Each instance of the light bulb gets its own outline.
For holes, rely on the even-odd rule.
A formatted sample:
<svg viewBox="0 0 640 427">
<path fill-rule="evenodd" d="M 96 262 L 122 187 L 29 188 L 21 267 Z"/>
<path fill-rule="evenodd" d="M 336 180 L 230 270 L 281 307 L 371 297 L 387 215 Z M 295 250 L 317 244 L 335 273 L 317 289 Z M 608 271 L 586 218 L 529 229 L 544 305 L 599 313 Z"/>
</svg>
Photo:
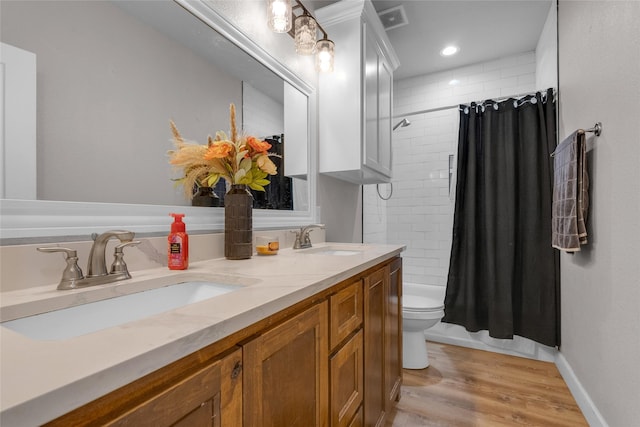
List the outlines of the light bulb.
<svg viewBox="0 0 640 427">
<path fill-rule="evenodd" d="M 267 0 L 268 2 L 267 10 L 268 14 L 268 24 L 271 30 L 278 33 L 285 33 L 291 30 L 292 24 L 291 17 L 292 15 L 291 0 Z"/>
<path fill-rule="evenodd" d="M 335 47 L 334 43 L 330 40 L 326 39 L 319 40 L 316 45 L 316 70 L 320 72 L 332 72 L 334 67 L 334 51 Z"/>
</svg>

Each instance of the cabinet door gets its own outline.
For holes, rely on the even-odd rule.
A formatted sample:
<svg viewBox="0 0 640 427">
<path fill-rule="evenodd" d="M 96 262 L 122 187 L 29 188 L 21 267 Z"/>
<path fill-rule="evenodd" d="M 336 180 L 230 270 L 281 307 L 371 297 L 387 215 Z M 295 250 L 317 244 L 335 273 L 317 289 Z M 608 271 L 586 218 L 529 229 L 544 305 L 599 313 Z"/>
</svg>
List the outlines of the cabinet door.
<svg viewBox="0 0 640 427">
<path fill-rule="evenodd" d="M 244 345 L 244 382 L 243 386 L 244 416 L 245 426 L 282 426 L 295 427 L 327 426 L 329 412 L 328 395 L 328 310 L 326 301 L 310 308 L 268 331 Z"/>
<path fill-rule="evenodd" d="M 386 411 L 389 412 L 399 398 L 400 388 L 402 381 L 402 308 L 401 304 L 402 296 L 402 259 L 398 257 L 390 265 L 389 285 L 387 294 L 386 321 L 385 379 L 386 399 Z"/>
<path fill-rule="evenodd" d="M 330 364 L 331 386 L 330 392 L 331 408 L 331 427 L 348 427 L 360 407 L 363 400 L 363 334 L 361 329 L 356 334 L 341 347 L 331 359 Z"/>
<path fill-rule="evenodd" d="M 392 98 L 393 76 L 391 69 L 380 53 L 378 64 L 378 146 L 377 150 L 378 154 L 377 162 L 378 164 L 378 171 L 389 177 L 392 177 Z"/>
<path fill-rule="evenodd" d="M 363 164 L 385 176 L 391 177 L 392 173 L 391 143 L 392 139 L 392 96 L 393 72 L 382 54 L 374 36 L 367 32 L 368 27 L 364 23 L 365 64 L 364 71 L 365 93 L 364 91 L 365 103 L 364 113 L 365 123 Z"/>
<path fill-rule="evenodd" d="M 381 426 L 384 420 L 386 399 L 385 394 L 385 366 L 384 362 L 385 344 L 384 336 L 386 331 L 385 318 L 388 278 L 388 267 L 384 267 L 364 278 L 365 296 L 364 327 L 365 353 L 364 365 L 365 379 L 364 426 Z"/>
</svg>

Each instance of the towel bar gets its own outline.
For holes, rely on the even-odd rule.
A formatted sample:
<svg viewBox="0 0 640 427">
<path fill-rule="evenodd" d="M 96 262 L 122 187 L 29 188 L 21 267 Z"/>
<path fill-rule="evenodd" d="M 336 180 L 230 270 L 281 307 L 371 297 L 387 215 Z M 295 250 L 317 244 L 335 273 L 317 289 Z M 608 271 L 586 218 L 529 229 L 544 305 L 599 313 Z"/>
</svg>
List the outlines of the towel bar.
<svg viewBox="0 0 640 427">
<path fill-rule="evenodd" d="M 596 122 L 594 126 L 593 127 L 589 129 L 585 129 L 584 132 L 594 133 L 595 136 L 598 137 L 601 135 L 603 127 L 601 122 Z M 554 157 L 555 155 L 556 150 L 554 150 L 550 155 L 550 157 Z"/>
<path fill-rule="evenodd" d="M 597 121 L 593 128 L 587 129 L 586 128 L 585 132 L 590 132 L 594 133 L 594 135 L 599 137 L 601 135 L 602 131 L 602 123 Z"/>
</svg>

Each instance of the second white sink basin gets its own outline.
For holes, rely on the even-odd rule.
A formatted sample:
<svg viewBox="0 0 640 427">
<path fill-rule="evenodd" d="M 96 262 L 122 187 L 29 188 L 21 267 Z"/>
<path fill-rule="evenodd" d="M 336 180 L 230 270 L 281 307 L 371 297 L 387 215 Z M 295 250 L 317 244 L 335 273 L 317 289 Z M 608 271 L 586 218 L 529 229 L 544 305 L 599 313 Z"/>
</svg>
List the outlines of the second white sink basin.
<svg viewBox="0 0 640 427">
<path fill-rule="evenodd" d="M 341 256 L 349 256 L 356 255 L 362 253 L 363 249 L 352 247 L 328 246 L 321 247 L 317 247 L 304 250 L 304 253 L 324 255 Z"/>
<path fill-rule="evenodd" d="M 189 281 L 149 290 L 121 296 L 22 318 L 5 322 L 0 325 L 33 339 L 40 340 L 61 340 L 75 337 L 120 325 L 218 296 L 241 288 L 241 286 L 201 281 Z"/>
</svg>

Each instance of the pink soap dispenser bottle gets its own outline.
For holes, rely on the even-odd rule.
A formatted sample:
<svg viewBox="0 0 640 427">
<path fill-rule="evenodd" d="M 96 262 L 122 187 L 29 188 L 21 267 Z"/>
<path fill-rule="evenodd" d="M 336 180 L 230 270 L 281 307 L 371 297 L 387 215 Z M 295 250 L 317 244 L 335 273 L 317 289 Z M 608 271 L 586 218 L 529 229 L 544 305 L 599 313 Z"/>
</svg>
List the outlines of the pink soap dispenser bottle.
<svg viewBox="0 0 640 427">
<path fill-rule="evenodd" d="M 188 268 L 188 234 L 187 236 L 185 225 L 182 221 L 184 214 L 171 213 L 170 216 L 174 217 L 174 221 L 171 225 L 171 231 L 168 237 L 168 268 L 172 270 L 184 270 Z"/>
</svg>

